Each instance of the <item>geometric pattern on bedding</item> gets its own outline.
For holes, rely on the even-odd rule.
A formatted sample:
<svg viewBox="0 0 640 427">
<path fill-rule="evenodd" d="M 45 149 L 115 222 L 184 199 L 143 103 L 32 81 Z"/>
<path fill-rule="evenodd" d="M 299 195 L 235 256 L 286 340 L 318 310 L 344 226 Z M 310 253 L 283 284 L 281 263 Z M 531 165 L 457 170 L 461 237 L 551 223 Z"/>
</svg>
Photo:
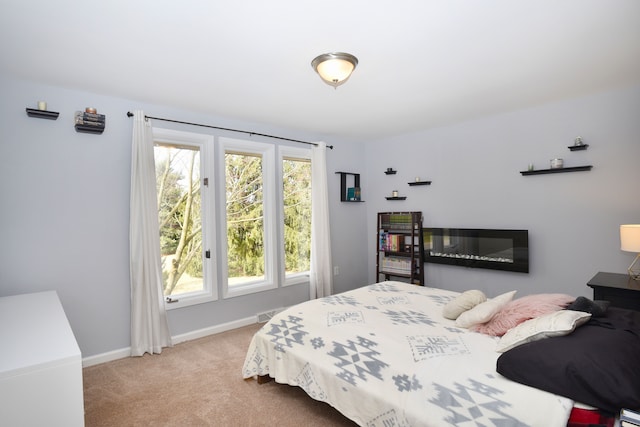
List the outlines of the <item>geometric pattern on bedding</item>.
<svg viewBox="0 0 640 427">
<path fill-rule="evenodd" d="M 272 336 L 271 342 L 275 343 L 275 351 L 285 352 L 285 347 L 293 348 L 293 344 L 304 345 L 303 338 L 308 333 L 300 329 L 304 326 L 300 322 L 304 319 L 294 316 L 288 316 L 288 319 L 281 319 L 279 323 L 271 323 L 271 330 L 266 333 Z"/>
<path fill-rule="evenodd" d="M 504 413 L 502 409 L 512 406 L 496 397 L 503 392 L 502 391 L 472 379 L 468 379 L 469 386 L 465 386 L 459 383 L 455 383 L 456 390 L 437 384 L 433 384 L 438 394 L 437 398 L 428 401 L 450 411 L 450 416 L 445 420 L 455 426 L 469 424 L 480 426 L 496 426 L 507 425 L 511 427 L 528 427 L 527 425 Z"/>
<path fill-rule="evenodd" d="M 381 355 L 372 348 L 378 345 L 374 341 L 358 336 L 357 341 L 349 340 L 345 343 L 334 342 L 334 349 L 327 354 L 336 358 L 340 361 L 334 365 L 342 369 L 336 376 L 357 387 L 356 381 L 357 377 L 366 383 L 368 375 L 376 378 L 382 381 L 381 370 L 389 366 L 375 357 Z"/>
<path fill-rule="evenodd" d="M 353 311 L 332 311 L 328 312 L 327 319 L 327 324 L 329 327 L 355 323 L 364 323 L 363 313 L 360 311 L 351 310 Z"/>
<path fill-rule="evenodd" d="M 316 380 L 313 373 L 312 369 L 310 367 L 309 362 L 303 366 L 301 372 L 294 378 L 299 387 L 301 387 L 308 395 L 317 400 L 323 401 L 328 397 L 324 391 Z"/>
<path fill-rule="evenodd" d="M 463 341 L 459 337 L 445 336 L 414 335 L 416 336 L 406 336 L 415 362 L 435 357 L 448 356 L 454 355 L 471 354 Z"/>
<path fill-rule="evenodd" d="M 367 422 L 367 427 L 386 427 L 390 426 L 397 427 L 411 427 L 409 423 L 406 419 L 399 417 L 399 416 L 394 409 L 390 410 L 376 416 L 372 419 Z"/>
<path fill-rule="evenodd" d="M 436 325 L 437 321 L 432 320 L 427 314 L 411 310 L 407 311 L 401 311 L 387 310 L 384 314 L 389 317 L 393 324 L 400 324 L 404 325 L 413 324 L 423 324 L 432 326 Z"/>
</svg>

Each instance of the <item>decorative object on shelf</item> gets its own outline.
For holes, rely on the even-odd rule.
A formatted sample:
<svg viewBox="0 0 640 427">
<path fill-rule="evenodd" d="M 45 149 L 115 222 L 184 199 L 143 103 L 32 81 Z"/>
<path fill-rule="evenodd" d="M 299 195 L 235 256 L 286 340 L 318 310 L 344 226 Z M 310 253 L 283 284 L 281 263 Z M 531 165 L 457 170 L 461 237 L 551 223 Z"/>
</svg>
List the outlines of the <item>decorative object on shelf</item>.
<svg viewBox="0 0 640 427">
<path fill-rule="evenodd" d="M 29 117 L 47 119 L 51 120 L 55 120 L 59 117 L 59 112 L 50 111 L 46 110 L 34 109 L 30 108 L 26 108 L 26 112 Z"/>
<path fill-rule="evenodd" d="M 356 173 L 346 172 L 340 172 L 334 172 L 340 175 L 340 198 L 341 202 L 364 202 L 361 199 L 360 174 Z M 353 186 L 347 186 L 347 181 L 349 176 L 352 176 Z"/>
<path fill-rule="evenodd" d="M 76 110 L 74 118 L 75 128 L 77 132 L 90 133 L 102 134 L 105 128 L 105 115 L 97 113 L 96 109 L 91 107 L 87 107 L 84 112 Z"/>
<path fill-rule="evenodd" d="M 536 168 L 535 167 L 533 163 L 529 163 L 527 169 L 528 171 L 532 171 Z"/>
<path fill-rule="evenodd" d="M 350 54 L 341 52 L 333 52 L 320 55 L 313 59 L 311 63 L 312 67 L 318 74 L 324 82 L 336 88 L 346 82 L 358 64 L 358 59 L 354 56 Z"/>
<path fill-rule="evenodd" d="M 640 269 L 634 269 L 634 265 L 640 258 L 640 224 L 626 224 L 624 225 L 620 225 L 620 232 L 621 250 L 629 252 L 635 252 L 637 256 L 628 268 L 628 275 L 635 280 L 640 280 Z"/>
<path fill-rule="evenodd" d="M 573 145 L 568 147 L 570 151 L 586 150 L 589 144 L 585 144 L 580 136 L 578 136 L 574 139 L 574 143 Z"/>
<path fill-rule="evenodd" d="M 544 169 L 529 171 L 519 171 L 523 176 L 534 175 L 546 174 L 557 173 L 576 172 L 581 171 L 588 171 L 592 169 L 593 165 L 585 165 L 587 166 L 567 167 L 552 169 Z"/>
<path fill-rule="evenodd" d="M 394 169 L 390 167 L 386 169 L 385 174 L 389 175 L 396 174 L 397 172 L 396 170 L 392 170 Z"/>
<path fill-rule="evenodd" d="M 563 167 L 563 159 L 559 158 L 555 158 L 550 160 L 550 168 L 553 169 L 558 169 Z"/>
<path fill-rule="evenodd" d="M 38 100 L 37 105 L 38 110 L 46 111 L 47 109 L 47 103 L 44 101 L 39 101 Z"/>
<path fill-rule="evenodd" d="M 392 197 L 398 197 L 398 193 L 399 194 L 397 190 L 393 190 L 392 193 Z"/>
</svg>

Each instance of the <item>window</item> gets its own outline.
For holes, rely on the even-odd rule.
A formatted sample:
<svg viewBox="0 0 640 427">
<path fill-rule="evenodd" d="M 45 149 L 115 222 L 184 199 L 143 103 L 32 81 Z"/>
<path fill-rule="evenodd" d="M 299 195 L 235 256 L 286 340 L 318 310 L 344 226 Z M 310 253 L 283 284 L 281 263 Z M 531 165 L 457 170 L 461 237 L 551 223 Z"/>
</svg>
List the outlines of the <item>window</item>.
<svg viewBox="0 0 640 427">
<path fill-rule="evenodd" d="M 168 300 L 167 308 L 174 308 L 217 299 L 219 276 L 224 297 L 232 297 L 309 281 L 311 235 L 311 150 L 292 147 L 278 147 L 273 144 L 219 137 L 215 144 L 212 136 L 155 128 L 154 132 L 155 154 L 164 292 Z M 219 232 L 219 239 L 215 238 L 215 229 Z"/>
<path fill-rule="evenodd" d="M 225 296 L 236 296 L 277 287 L 275 262 L 276 258 L 275 167 L 274 145 L 224 138 L 220 138 L 225 173 L 224 177 L 225 213 L 224 229 L 226 233 L 226 247 L 223 253 L 223 275 L 226 279 Z"/>
<path fill-rule="evenodd" d="M 265 281 L 265 237 L 263 195 L 262 157 L 258 155 L 227 152 L 225 156 L 227 236 L 228 277 L 230 286 L 260 281 Z"/>
<path fill-rule="evenodd" d="M 213 231 L 212 198 L 207 195 L 208 166 L 211 162 L 208 145 L 212 144 L 212 138 L 204 135 L 160 129 L 154 129 L 154 154 L 155 160 L 160 240 L 163 274 L 163 291 L 168 303 L 167 308 L 173 308 L 213 300 L 216 296 L 210 244 L 214 240 L 209 236 Z"/>
<path fill-rule="evenodd" d="M 311 163 L 309 157 L 309 150 L 294 150 L 289 148 L 281 151 L 282 180 L 283 192 L 282 202 L 283 206 L 283 251 L 285 279 L 285 284 L 292 284 L 307 281 L 310 268 L 311 234 Z"/>
<path fill-rule="evenodd" d="M 310 262 L 311 232 L 311 171 L 310 150 L 288 147 L 278 147 L 278 164 L 276 165 L 276 147 L 271 144 L 225 138 L 220 138 L 219 154 L 224 160 L 224 214 L 223 229 L 226 233 L 222 264 L 223 275 L 226 279 L 225 298 L 275 288 L 281 283 L 285 285 L 307 282 Z"/>
</svg>

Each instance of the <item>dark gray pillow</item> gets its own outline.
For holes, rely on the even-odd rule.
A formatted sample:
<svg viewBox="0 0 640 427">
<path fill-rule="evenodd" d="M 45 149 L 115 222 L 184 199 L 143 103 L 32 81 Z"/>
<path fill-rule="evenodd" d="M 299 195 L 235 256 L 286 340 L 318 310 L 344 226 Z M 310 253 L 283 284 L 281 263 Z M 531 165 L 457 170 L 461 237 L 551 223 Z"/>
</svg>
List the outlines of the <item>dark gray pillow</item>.
<svg viewBox="0 0 640 427">
<path fill-rule="evenodd" d="M 573 303 L 569 304 L 566 308 L 568 310 L 580 311 L 585 312 L 592 314 L 592 317 L 601 317 L 605 315 L 610 304 L 610 302 L 608 301 L 599 300 L 593 301 L 585 297 L 579 296 Z"/>
</svg>

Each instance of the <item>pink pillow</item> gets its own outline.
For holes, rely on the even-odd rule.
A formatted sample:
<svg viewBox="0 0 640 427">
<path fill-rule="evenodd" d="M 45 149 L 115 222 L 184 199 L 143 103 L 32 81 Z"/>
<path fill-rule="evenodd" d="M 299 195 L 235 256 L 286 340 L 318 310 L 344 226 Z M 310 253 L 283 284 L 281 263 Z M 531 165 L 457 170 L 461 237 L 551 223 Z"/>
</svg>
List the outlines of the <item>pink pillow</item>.
<svg viewBox="0 0 640 427">
<path fill-rule="evenodd" d="M 563 309 L 577 298 L 564 294 L 534 294 L 513 300 L 508 303 L 486 323 L 475 325 L 469 328 L 470 330 L 493 336 L 502 336 L 510 329 L 525 321 Z"/>
</svg>

